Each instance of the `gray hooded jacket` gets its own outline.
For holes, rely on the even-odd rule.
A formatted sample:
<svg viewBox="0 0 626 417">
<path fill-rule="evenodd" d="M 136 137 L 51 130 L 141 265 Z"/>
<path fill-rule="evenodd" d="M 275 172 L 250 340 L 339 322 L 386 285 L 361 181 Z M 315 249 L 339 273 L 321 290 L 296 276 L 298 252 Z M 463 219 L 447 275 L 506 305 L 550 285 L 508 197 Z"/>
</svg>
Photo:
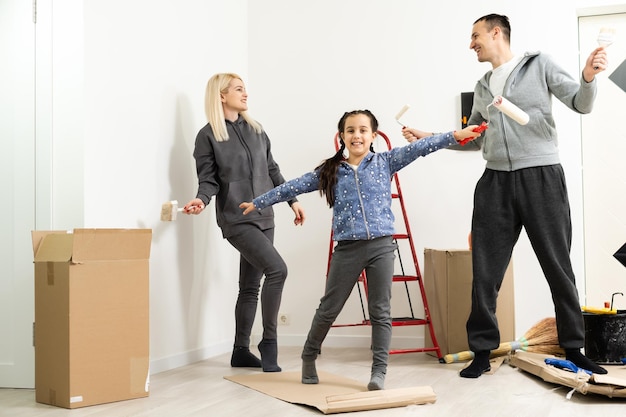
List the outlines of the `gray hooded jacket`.
<svg viewBox="0 0 626 417">
<path fill-rule="evenodd" d="M 271 207 L 244 216 L 239 204 L 253 200 L 255 196 L 262 194 L 285 181 L 278 165 L 273 159 L 270 141 L 265 131 L 258 133 L 240 116 L 235 122 L 225 121 L 229 139 L 221 142 L 216 141 L 210 124 L 205 125 L 197 134 L 194 152 L 199 185 L 197 195 L 207 206 L 214 195 L 216 198 L 216 211 L 217 223 L 221 227 L 223 236 L 227 238 L 243 231 L 246 225 L 254 225 L 263 230 L 274 227 L 274 214 Z M 290 205 L 298 200 L 294 199 L 289 201 Z"/>
<path fill-rule="evenodd" d="M 525 125 L 521 125 L 492 106 L 487 107 L 495 99 L 488 86 L 492 71 L 487 72 L 477 83 L 474 92 L 474 99 L 472 111 L 468 124 L 480 124 L 484 121 L 489 122 L 489 127 L 481 137 L 468 144 L 465 148 L 481 147 L 487 168 L 502 171 L 512 171 L 529 167 L 552 165 L 559 163 L 557 132 L 552 112 L 552 94 L 575 112 L 582 114 L 589 113 L 592 109 L 597 87 L 595 79 L 588 83 L 581 78 L 579 83 L 554 62 L 549 56 L 537 52 L 531 53 L 527 52 L 508 78 L 504 87 L 503 96 L 529 115 L 529 122 Z"/>
</svg>

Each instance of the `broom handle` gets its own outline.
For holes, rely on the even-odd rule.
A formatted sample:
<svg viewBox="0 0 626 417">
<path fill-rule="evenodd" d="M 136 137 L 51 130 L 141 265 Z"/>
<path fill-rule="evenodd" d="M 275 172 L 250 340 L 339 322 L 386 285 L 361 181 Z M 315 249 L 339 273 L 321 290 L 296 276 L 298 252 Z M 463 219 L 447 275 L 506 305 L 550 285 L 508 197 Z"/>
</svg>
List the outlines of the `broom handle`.
<svg viewBox="0 0 626 417">
<path fill-rule="evenodd" d="M 495 357 L 505 355 L 514 350 L 521 349 L 523 344 L 517 341 L 501 343 L 497 349 L 491 351 L 490 357 Z M 452 363 L 466 361 L 470 360 L 474 358 L 474 352 L 470 351 L 464 351 L 456 353 L 444 355 L 444 359 L 445 363 Z"/>
</svg>

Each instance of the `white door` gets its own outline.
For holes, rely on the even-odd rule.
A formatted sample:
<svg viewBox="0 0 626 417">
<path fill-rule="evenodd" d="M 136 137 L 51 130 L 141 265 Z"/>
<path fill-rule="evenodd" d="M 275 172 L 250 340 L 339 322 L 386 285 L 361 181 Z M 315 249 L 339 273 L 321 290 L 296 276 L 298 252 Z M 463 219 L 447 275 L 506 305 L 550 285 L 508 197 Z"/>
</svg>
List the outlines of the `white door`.
<svg viewBox="0 0 626 417">
<path fill-rule="evenodd" d="M 32 247 L 29 234 L 35 225 L 35 103 L 34 63 L 35 37 L 31 2 L 20 0 L 1 0 L 0 5 L 0 81 L 0 265 L 1 269 L 0 276 L 0 387 L 34 388 L 34 353 L 32 332 L 34 313 Z"/>
<path fill-rule="evenodd" d="M 626 309 L 626 269 L 612 256 L 626 241 L 626 172 L 624 161 L 626 157 L 626 131 L 623 124 L 626 106 L 626 86 L 619 87 L 611 78 L 616 78 L 615 71 L 622 65 L 621 72 L 626 70 L 626 13 L 582 17 L 579 20 L 579 37 L 581 69 L 588 55 L 597 45 L 597 39 L 601 28 L 615 28 L 614 43 L 606 49 L 609 55 L 609 69 L 598 76 L 598 95 L 592 113 L 582 117 L 582 153 L 583 175 L 584 225 L 586 305 L 602 307 L 605 301 L 610 301 L 613 293 L 622 292 L 625 296 L 615 296 L 614 308 Z"/>
</svg>

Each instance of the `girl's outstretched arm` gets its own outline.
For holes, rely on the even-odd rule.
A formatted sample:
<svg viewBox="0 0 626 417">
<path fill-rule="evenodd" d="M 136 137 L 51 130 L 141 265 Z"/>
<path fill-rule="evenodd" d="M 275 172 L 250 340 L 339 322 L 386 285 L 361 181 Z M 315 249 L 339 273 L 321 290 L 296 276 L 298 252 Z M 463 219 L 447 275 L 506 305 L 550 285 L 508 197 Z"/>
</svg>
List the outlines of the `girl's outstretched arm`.
<svg viewBox="0 0 626 417">
<path fill-rule="evenodd" d="M 295 215 L 294 222 L 295 226 L 304 224 L 305 218 L 305 214 L 304 210 L 298 202 L 294 202 L 291 207 Z M 243 209 L 243 215 L 246 215 L 256 209 L 254 203 L 250 202 L 242 202 L 239 206 L 239 208 Z"/>
</svg>

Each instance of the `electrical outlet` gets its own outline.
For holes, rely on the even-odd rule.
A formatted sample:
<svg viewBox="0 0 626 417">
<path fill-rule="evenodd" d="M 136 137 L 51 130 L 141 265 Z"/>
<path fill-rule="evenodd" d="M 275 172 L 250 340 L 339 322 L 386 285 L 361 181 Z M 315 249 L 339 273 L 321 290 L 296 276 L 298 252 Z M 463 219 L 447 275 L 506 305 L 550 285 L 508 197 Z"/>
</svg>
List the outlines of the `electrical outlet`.
<svg viewBox="0 0 626 417">
<path fill-rule="evenodd" d="M 284 313 L 279 313 L 278 318 L 278 324 L 281 325 L 289 325 L 290 323 L 290 317 L 288 314 Z"/>
</svg>

